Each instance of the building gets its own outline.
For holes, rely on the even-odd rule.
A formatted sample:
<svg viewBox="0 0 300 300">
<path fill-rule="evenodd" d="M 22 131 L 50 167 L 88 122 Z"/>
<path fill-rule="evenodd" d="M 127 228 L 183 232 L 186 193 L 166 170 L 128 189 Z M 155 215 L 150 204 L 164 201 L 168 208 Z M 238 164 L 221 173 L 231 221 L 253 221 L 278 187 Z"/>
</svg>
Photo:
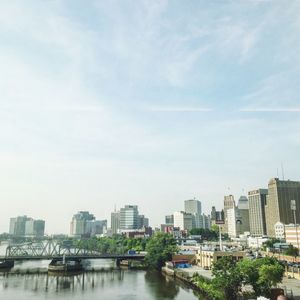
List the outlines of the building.
<svg viewBox="0 0 300 300">
<path fill-rule="evenodd" d="M 139 217 L 138 206 L 134 205 L 125 205 L 125 207 L 120 209 L 120 230 L 126 230 L 139 229 Z"/>
<path fill-rule="evenodd" d="M 244 258 L 246 252 L 242 251 L 217 251 L 214 249 L 207 248 L 207 249 L 202 247 L 198 252 L 196 256 L 197 265 L 203 268 L 206 268 L 211 269 L 214 262 L 215 262 L 222 257 L 227 256 L 231 256 L 234 260 L 238 261 Z"/>
<path fill-rule="evenodd" d="M 85 235 L 88 236 L 93 236 L 105 234 L 103 233 L 106 232 L 107 228 L 107 220 L 87 220 L 86 222 Z"/>
<path fill-rule="evenodd" d="M 174 216 L 172 215 L 168 215 L 166 216 L 165 217 L 165 224 L 170 225 L 174 225 Z"/>
<path fill-rule="evenodd" d="M 43 237 L 44 235 L 45 225 L 45 221 L 43 220 L 35 220 L 30 218 L 30 219 L 26 221 L 25 226 L 25 236 L 28 237 Z"/>
<path fill-rule="evenodd" d="M 111 213 L 111 226 L 112 234 L 116 234 L 119 233 L 120 227 L 120 211 L 116 211 L 115 209 L 115 211 Z"/>
<path fill-rule="evenodd" d="M 249 216 L 248 201 L 247 197 L 243 196 L 239 198 L 238 205 L 239 206 L 228 209 L 227 210 L 227 225 L 228 235 L 233 238 L 237 237 L 245 232 L 248 232 L 250 228 L 249 223 Z"/>
<path fill-rule="evenodd" d="M 236 206 L 235 203 L 234 196 L 232 195 L 227 195 L 229 196 L 224 196 L 224 217 L 225 221 L 224 228 L 224 233 L 228 233 L 228 222 L 227 213 L 228 209 L 232 209 L 233 208 Z"/>
<path fill-rule="evenodd" d="M 70 224 L 70 235 L 74 237 L 80 237 L 87 236 L 91 226 L 86 224 L 89 221 L 94 221 L 95 219 L 94 215 L 89 213 L 88 211 L 79 211 L 77 214 L 73 215 L 72 220 Z"/>
<path fill-rule="evenodd" d="M 286 243 L 290 245 L 290 244 L 299 249 L 300 249 L 300 225 L 297 224 L 295 227 L 295 224 L 284 225 L 285 235 L 285 237 Z"/>
<path fill-rule="evenodd" d="M 252 236 L 262 236 L 267 234 L 266 227 L 265 207 L 266 203 L 266 198 L 268 193 L 268 189 L 257 189 L 248 192 L 249 206 L 249 214 L 250 232 Z"/>
<path fill-rule="evenodd" d="M 211 221 L 216 221 L 217 216 L 217 212 L 215 206 L 212 206 L 211 215 Z"/>
<path fill-rule="evenodd" d="M 44 220 L 35 220 L 25 215 L 26 216 L 20 216 L 13 218 L 10 219 L 9 232 L 11 235 L 21 237 L 40 237 L 44 236 L 45 222 Z"/>
<path fill-rule="evenodd" d="M 300 208 L 300 181 L 280 180 L 278 178 L 274 178 L 269 181 L 268 188 L 268 194 L 265 209 L 266 219 L 266 223 L 267 235 L 271 237 L 275 236 L 274 226 L 276 222 L 282 222 L 283 224 L 287 224 L 294 223 L 294 219 L 293 212 L 291 209 L 291 200 L 295 200 L 297 209 L 296 214 L 296 223 L 300 223 L 300 218 L 299 214 Z"/>
<path fill-rule="evenodd" d="M 274 226 L 275 236 L 275 238 L 281 240 L 285 240 L 285 226 L 284 224 L 280 222 L 276 222 Z"/>
<path fill-rule="evenodd" d="M 239 199 L 237 209 L 238 207 L 238 213 L 237 220 L 241 221 L 237 223 L 239 235 L 250 231 L 249 214 L 249 205 L 248 198 L 245 196 L 241 196 Z"/>
<path fill-rule="evenodd" d="M 174 215 L 174 227 L 178 227 L 181 230 L 186 230 L 188 231 L 192 229 L 193 227 L 193 216 L 191 213 L 187 213 L 183 211 L 178 211 L 180 212 L 176 212 L 172 215 Z"/>
<path fill-rule="evenodd" d="M 140 229 L 145 227 L 149 227 L 149 219 L 147 218 L 143 215 L 138 215 L 138 228 Z"/>
<path fill-rule="evenodd" d="M 193 199 L 191 200 L 185 200 L 184 203 L 184 211 L 187 213 L 193 214 L 197 214 L 201 215 L 202 214 L 201 203 L 199 200 Z"/>
</svg>

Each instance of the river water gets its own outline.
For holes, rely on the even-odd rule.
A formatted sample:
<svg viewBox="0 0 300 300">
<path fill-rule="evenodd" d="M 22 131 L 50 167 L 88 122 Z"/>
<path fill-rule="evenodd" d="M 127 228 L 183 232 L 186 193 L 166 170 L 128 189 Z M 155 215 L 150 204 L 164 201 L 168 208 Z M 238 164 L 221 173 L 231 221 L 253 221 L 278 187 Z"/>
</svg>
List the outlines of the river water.
<svg viewBox="0 0 300 300">
<path fill-rule="evenodd" d="M 47 268 L 49 261 L 32 261 L 16 262 L 14 268 L 8 273 L 0 272 L 0 299 L 13 300 L 33 300 L 57 300 L 62 299 L 66 300 L 70 299 L 74 300 L 78 299 L 83 300 L 107 300 L 111 299 L 128 300 L 152 300 L 156 299 L 163 300 L 172 300 L 170 299 L 182 300 L 203 299 L 197 293 L 180 282 L 156 272 L 128 270 L 119 270 L 113 269 L 115 262 L 111 260 L 91 260 L 87 262 L 87 268 L 97 270 L 94 272 L 87 272 L 80 274 L 69 276 L 48 275 Z"/>
</svg>

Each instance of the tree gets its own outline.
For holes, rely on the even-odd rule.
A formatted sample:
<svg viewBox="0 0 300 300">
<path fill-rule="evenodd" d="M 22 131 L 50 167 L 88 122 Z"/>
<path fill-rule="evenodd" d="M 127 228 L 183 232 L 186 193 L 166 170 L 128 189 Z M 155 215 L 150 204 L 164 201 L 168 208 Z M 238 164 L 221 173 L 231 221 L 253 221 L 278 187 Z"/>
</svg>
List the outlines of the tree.
<svg viewBox="0 0 300 300">
<path fill-rule="evenodd" d="M 166 261 L 170 261 L 172 259 L 172 255 L 177 252 L 178 252 L 178 248 L 176 244 L 176 239 L 175 241 L 174 237 L 169 234 L 159 232 L 150 238 L 147 244 L 146 248 L 147 254 L 145 258 L 145 260 L 147 264 L 150 268 L 154 268 L 160 270 L 163 265 L 164 265 Z"/>
<path fill-rule="evenodd" d="M 289 245 L 288 250 L 287 248 L 284 252 L 285 255 L 296 256 L 294 257 L 298 256 L 299 253 L 298 248 L 294 247 L 293 245 Z"/>
<path fill-rule="evenodd" d="M 236 300 L 241 289 L 243 282 L 243 277 L 241 273 L 240 274 L 240 269 L 236 267 L 236 262 L 232 256 L 224 256 L 213 263 L 212 273 L 214 277 L 212 281 L 213 286 L 217 289 L 224 290 L 224 298 L 227 300 Z"/>
<path fill-rule="evenodd" d="M 237 267 L 239 270 L 239 272 L 243 278 L 244 283 L 252 286 L 256 296 L 269 296 L 271 291 L 272 287 L 276 286 L 277 283 L 281 282 L 284 273 L 284 269 L 275 258 L 267 257 L 261 259 L 251 260 L 245 259 L 237 263 Z"/>
</svg>

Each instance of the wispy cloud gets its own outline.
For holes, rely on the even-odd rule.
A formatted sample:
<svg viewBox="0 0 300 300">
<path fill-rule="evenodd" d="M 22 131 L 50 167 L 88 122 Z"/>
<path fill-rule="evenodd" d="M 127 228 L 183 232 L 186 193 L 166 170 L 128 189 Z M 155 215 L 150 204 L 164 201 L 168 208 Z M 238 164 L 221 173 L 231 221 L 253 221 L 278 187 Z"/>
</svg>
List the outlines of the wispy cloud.
<svg viewBox="0 0 300 300">
<path fill-rule="evenodd" d="M 198 107 L 180 107 L 172 106 L 174 107 L 160 106 L 153 106 L 151 107 L 147 107 L 146 110 L 156 112 L 210 112 L 214 110 L 212 108 Z"/>
<path fill-rule="evenodd" d="M 293 108 L 287 108 L 289 107 L 283 108 L 285 107 L 279 108 L 271 108 L 273 107 L 267 108 L 268 107 L 262 108 L 252 108 L 248 107 L 250 108 L 243 108 L 239 109 L 240 111 L 245 112 L 300 112 L 300 106 L 298 109 L 297 107 Z"/>
</svg>

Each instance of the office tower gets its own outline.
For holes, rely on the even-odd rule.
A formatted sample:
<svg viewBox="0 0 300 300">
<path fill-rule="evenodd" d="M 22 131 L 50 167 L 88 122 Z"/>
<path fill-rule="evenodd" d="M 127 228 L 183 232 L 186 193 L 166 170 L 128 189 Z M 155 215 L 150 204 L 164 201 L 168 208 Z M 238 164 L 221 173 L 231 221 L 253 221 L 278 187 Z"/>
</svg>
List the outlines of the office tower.
<svg viewBox="0 0 300 300">
<path fill-rule="evenodd" d="M 216 221 L 216 216 L 217 212 L 215 206 L 212 206 L 211 215 L 211 221 Z"/>
<path fill-rule="evenodd" d="M 262 236 L 267 234 L 266 227 L 265 207 L 266 203 L 266 198 L 268 193 L 268 189 L 257 189 L 248 192 L 249 206 L 249 214 L 250 228 L 250 232 L 252 236 Z"/>
<path fill-rule="evenodd" d="M 165 224 L 168 225 L 174 225 L 174 216 L 172 215 L 168 215 L 166 216 L 165 217 Z"/>
<path fill-rule="evenodd" d="M 237 223 L 238 234 L 242 234 L 246 232 L 250 232 L 249 212 L 249 202 L 247 197 L 245 196 L 241 196 L 238 201 L 237 210 L 237 214 L 238 214 L 237 218 L 239 219 L 236 219 L 241 221 Z"/>
<path fill-rule="evenodd" d="M 149 227 L 149 219 L 147 218 L 143 215 L 138 215 L 138 229 L 140 229 L 144 227 Z"/>
<path fill-rule="evenodd" d="M 28 237 L 43 237 L 44 235 L 45 225 L 45 221 L 43 220 L 35 220 L 31 218 L 25 222 L 25 236 Z"/>
<path fill-rule="evenodd" d="M 227 195 L 229 196 L 224 196 L 224 214 L 225 222 L 224 229 L 224 233 L 227 233 L 228 231 L 228 225 L 227 210 L 233 208 L 235 208 L 235 203 L 234 196 L 232 195 Z"/>
<path fill-rule="evenodd" d="M 94 215 L 89 213 L 88 211 L 80 211 L 72 217 L 72 220 L 70 226 L 70 232 L 71 236 L 78 237 L 86 236 L 89 235 L 90 237 L 90 232 L 91 224 L 87 225 L 88 221 L 94 221 L 95 219 Z"/>
<path fill-rule="evenodd" d="M 107 220 L 87 220 L 85 226 L 85 235 L 88 236 L 94 236 L 104 234 L 102 233 L 106 232 L 107 226 Z"/>
<path fill-rule="evenodd" d="M 191 230 L 193 227 L 193 216 L 191 213 L 187 213 L 183 211 L 179 211 L 181 212 L 176 212 L 172 215 L 174 215 L 174 227 L 179 227 L 181 231 L 182 230 Z"/>
<path fill-rule="evenodd" d="M 21 236 L 19 237 L 25 236 L 25 229 L 26 221 L 30 220 L 31 219 L 26 216 L 17 216 L 19 217 L 11 218 L 10 217 L 9 233 L 12 235 L 17 236 Z"/>
<path fill-rule="evenodd" d="M 138 211 L 138 207 L 135 205 L 125 205 L 125 207 L 120 209 L 120 229 L 123 230 L 127 230 L 138 229 L 138 215 L 139 215 Z"/>
<path fill-rule="evenodd" d="M 120 227 L 120 213 L 119 211 L 115 211 L 111 213 L 111 224 L 112 234 L 116 234 L 119 233 Z"/>
<path fill-rule="evenodd" d="M 287 224 L 294 223 L 294 219 L 293 212 L 291 209 L 291 200 L 296 200 L 296 223 L 300 223 L 300 218 L 299 214 L 300 208 L 300 181 L 280 180 L 278 178 L 274 178 L 269 181 L 268 188 L 268 194 L 265 208 L 266 220 L 267 235 L 271 237 L 275 237 L 275 229 L 274 227 L 276 222 L 282 222 L 283 224 Z"/>
<path fill-rule="evenodd" d="M 199 200 L 193 199 L 191 200 L 185 200 L 184 203 L 184 210 L 186 213 L 197 214 L 201 215 L 202 212 L 201 207 L 201 202 Z"/>
</svg>

